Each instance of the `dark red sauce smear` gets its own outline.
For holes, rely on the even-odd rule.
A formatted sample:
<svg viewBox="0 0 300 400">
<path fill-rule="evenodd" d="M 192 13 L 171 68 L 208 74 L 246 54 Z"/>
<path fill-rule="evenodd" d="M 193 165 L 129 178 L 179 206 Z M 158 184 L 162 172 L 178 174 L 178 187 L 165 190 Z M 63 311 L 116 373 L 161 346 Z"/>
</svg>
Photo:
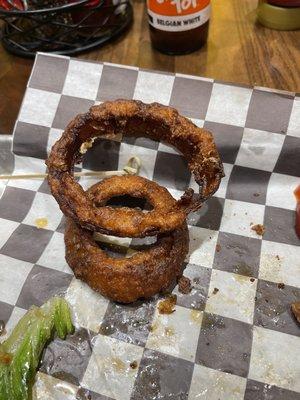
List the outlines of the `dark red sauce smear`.
<svg viewBox="0 0 300 400">
<path fill-rule="evenodd" d="M 296 199 L 297 203 L 296 208 L 296 220 L 295 229 L 297 234 L 300 240 L 300 185 L 298 185 L 294 192 Z"/>
</svg>

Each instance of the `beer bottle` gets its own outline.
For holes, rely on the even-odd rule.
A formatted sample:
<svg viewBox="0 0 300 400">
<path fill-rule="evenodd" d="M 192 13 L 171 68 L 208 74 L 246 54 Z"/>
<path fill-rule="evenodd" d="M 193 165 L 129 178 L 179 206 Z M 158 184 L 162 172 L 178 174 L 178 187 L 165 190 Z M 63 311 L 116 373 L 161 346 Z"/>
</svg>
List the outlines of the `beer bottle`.
<svg viewBox="0 0 300 400">
<path fill-rule="evenodd" d="M 153 47 L 164 53 L 171 54 L 183 54 L 193 52 L 205 44 L 207 40 L 210 14 L 210 0 L 147 0 L 147 5 L 151 40 Z"/>
</svg>

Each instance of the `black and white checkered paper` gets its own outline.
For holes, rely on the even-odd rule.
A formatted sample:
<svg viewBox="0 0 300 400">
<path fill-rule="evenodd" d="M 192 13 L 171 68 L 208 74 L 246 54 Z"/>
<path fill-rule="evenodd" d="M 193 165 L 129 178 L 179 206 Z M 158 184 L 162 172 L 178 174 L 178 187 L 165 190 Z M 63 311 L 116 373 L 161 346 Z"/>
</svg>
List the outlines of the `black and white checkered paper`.
<svg viewBox="0 0 300 400">
<path fill-rule="evenodd" d="M 300 182 L 300 95 L 256 87 L 252 88 L 197 77 L 148 71 L 132 67 L 38 54 L 14 131 L 13 150 L 15 157 L 14 174 L 45 172 L 44 160 L 53 144 L 60 136 L 67 123 L 77 114 L 87 111 L 91 105 L 118 98 L 137 99 L 147 102 L 156 101 L 176 108 L 196 124 L 212 131 L 223 161 L 226 174 L 218 191 L 200 210 L 189 217 L 190 248 L 185 275 L 192 279 L 193 289 L 189 295 L 178 294 L 176 312 L 170 315 L 158 315 L 155 300 L 125 306 L 108 301 L 74 278 L 64 258 L 63 230 L 64 226 L 62 215 L 44 180 L 11 180 L 2 184 L 0 206 L 0 318 L 7 322 L 7 333 L 32 304 L 40 305 L 51 296 L 64 293 L 73 310 L 77 331 L 65 341 L 56 340 L 49 345 L 44 355 L 36 386 L 38 397 L 43 399 L 142 400 L 295 400 L 300 399 L 300 329 L 290 310 L 290 303 L 300 300 L 300 242 L 295 233 L 295 200 L 293 191 Z M 101 140 L 88 152 L 79 170 L 120 170 L 131 156 L 140 156 L 142 163 L 141 174 L 167 187 L 175 197 L 179 197 L 187 186 L 195 187 L 183 157 L 170 146 L 143 139 L 126 138 L 121 142 Z M 265 224 L 266 232 L 262 238 L 251 229 L 251 224 Z M 40 229 L 36 226 L 38 218 L 47 218 L 47 227 Z M 86 178 L 80 182 L 87 188 L 96 180 Z"/>
</svg>

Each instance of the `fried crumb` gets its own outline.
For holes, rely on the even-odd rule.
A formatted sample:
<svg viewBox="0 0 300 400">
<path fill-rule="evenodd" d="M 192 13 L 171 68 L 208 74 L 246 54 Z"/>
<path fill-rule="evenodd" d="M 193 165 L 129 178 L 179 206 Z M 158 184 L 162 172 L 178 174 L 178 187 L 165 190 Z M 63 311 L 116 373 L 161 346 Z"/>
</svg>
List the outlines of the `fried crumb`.
<svg viewBox="0 0 300 400">
<path fill-rule="evenodd" d="M 219 291 L 219 289 L 218 288 L 214 288 L 212 294 L 214 295 L 218 293 Z"/>
<path fill-rule="evenodd" d="M 279 289 L 284 289 L 285 288 L 285 284 L 283 283 L 278 283 L 278 285 L 277 285 Z"/>
<path fill-rule="evenodd" d="M 183 294 L 187 294 L 191 292 L 192 288 L 190 279 L 184 276 L 183 276 L 179 279 L 178 284 L 178 288 L 179 292 Z"/>
<path fill-rule="evenodd" d="M 38 229 L 45 228 L 47 227 L 48 223 L 48 219 L 46 218 L 38 218 L 35 220 L 35 224 Z"/>
<path fill-rule="evenodd" d="M 262 236 L 263 236 L 265 232 L 265 228 L 264 225 L 260 224 L 256 224 L 256 225 L 251 226 L 251 229 L 257 233 L 257 235 Z"/>
<path fill-rule="evenodd" d="M 250 281 L 253 282 L 255 281 L 255 278 L 250 278 Z"/>
<path fill-rule="evenodd" d="M 300 323 L 300 302 L 296 302 L 291 304 L 291 309 L 297 321 Z"/>
<path fill-rule="evenodd" d="M 137 361 L 135 360 L 136 361 L 132 361 L 130 364 L 130 368 L 132 369 L 136 369 L 138 365 Z"/>
<path fill-rule="evenodd" d="M 163 300 L 159 302 L 158 306 L 158 310 L 160 314 L 171 314 L 176 311 L 175 310 L 174 308 L 176 304 L 177 300 L 177 296 L 173 294 L 171 294 Z"/>
<path fill-rule="evenodd" d="M 216 252 L 220 252 L 221 250 L 221 245 L 218 243 L 216 246 Z"/>
</svg>

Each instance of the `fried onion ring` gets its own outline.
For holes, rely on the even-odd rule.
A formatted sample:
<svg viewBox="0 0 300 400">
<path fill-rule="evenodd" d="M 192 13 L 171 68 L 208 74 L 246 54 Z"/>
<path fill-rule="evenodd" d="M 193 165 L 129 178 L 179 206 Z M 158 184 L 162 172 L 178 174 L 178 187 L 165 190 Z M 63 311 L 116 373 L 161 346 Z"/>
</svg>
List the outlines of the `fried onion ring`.
<svg viewBox="0 0 300 400">
<path fill-rule="evenodd" d="M 124 303 L 130 303 L 142 298 L 149 298 L 158 293 L 166 290 L 175 283 L 178 277 L 182 275 L 184 259 L 188 251 L 188 245 L 189 239 L 187 225 L 184 220 L 181 227 L 167 234 L 158 235 L 156 242 L 148 248 L 136 253 L 129 258 L 113 258 L 99 247 L 93 236 L 93 232 L 82 228 L 72 220 L 67 218 L 65 233 L 66 257 L 67 262 L 74 272 L 75 276 L 85 282 L 92 288 L 112 300 Z M 88 195 L 95 202 L 104 201 L 103 192 L 107 191 L 106 201 L 114 191 L 108 194 L 109 188 L 115 184 L 117 178 L 135 183 L 137 177 L 129 176 L 127 177 L 116 177 L 108 178 L 88 190 Z M 144 181 L 143 192 L 131 190 L 130 195 L 137 197 L 143 196 L 151 199 L 154 192 L 158 191 L 157 184 L 140 177 Z M 171 206 L 175 201 L 166 189 L 159 187 L 165 202 Z M 159 206 L 161 200 L 157 200 Z"/>
<path fill-rule="evenodd" d="M 181 198 L 174 204 L 174 208 L 163 215 L 152 213 L 150 226 L 145 222 L 135 226 L 135 229 L 130 232 L 131 237 L 144 237 L 170 231 L 182 225 L 182 218 L 174 218 L 174 213 L 194 211 L 201 207 L 203 201 L 209 197 L 218 189 L 223 173 L 223 168 L 216 148 L 211 133 L 197 127 L 189 120 L 179 115 L 175 109 L 155 103 L 145 104 L 139 101 L 129 100 L 118 100 L 91 107 L 87 113 L 77 116 L 67 127 L 62 136 L 55 144 L 47 161 L 48 170 L 48 181 L 52 192 L 64 214 L 78 223 L 84 228 L 109 234 L 128 237 L 127 225 L 123 225 L 123 210 L 116 211 L 112 230 L 110 219 L 105 211 L 105 206 L 96 207 L 83 189 L 75 180 L 73 174 L 73 167 L 82 157 L 80 150 L 85 142 L 93 143 L 98 136 L 110 138 L 120 135 L 149 138 L 157 141 L 161 140 L 176 147 L 184 155 L 188 162 L 189 169 L 193 173 L 195 180 L 201 187 L 199 194 L 195 195 L 192 189 L 188 189 Z"/>
<path fill-rule="evenodd" d="M 100 207 L 102 212 L 102 217 L 109 232 L 113 232 L 113 236 L 122 236 L 124 230 L 128 237 L 136 237 L 141 230 L 146 234 L 157 231 L 157 226 L 162 227 L 170 231 L 173 226 L 180 226 L 184 223 L 186 215 L 183 211 L 173 211 L 176 205 L 176 201 L 170 194 L 167 189 L 145 178 L 138 176 L 124 175 L 126 176 L 115 176 L 105 179 L 91 187 L 88 191 L 88 196 L 95 207 Z M 116 208 L 108 206 L 104 207 L 110 198 L 123 195 L 127 195 L 148 200 L 153 209 L 145 214 L 142 210 L 133 209 L 126 207 Z M 120 210 L 122 213 L 122 230 L 118 229 L 121 227 L 116 222 L 120 216 Z M 169 218 L 165 221 L 165 214 L 168 213 Z M 153 226 L 153 220 L 157 223 Z"/>
</svg>

